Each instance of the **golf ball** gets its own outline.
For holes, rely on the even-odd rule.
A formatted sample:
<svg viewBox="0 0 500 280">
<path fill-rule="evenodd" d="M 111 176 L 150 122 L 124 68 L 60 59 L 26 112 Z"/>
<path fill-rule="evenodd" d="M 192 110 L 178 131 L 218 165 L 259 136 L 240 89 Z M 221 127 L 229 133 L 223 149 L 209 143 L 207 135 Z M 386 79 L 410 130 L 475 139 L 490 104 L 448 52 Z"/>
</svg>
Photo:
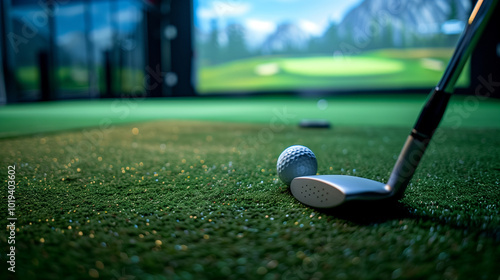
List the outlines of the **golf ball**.
<svg viewBox="0 0 500 280">
<path fill-rule="evenodd" d="M 313 152 L 308 148 L 304 146 L 299 145 L 295 145 L 287 148 L 281 153 L 278 159 L 277 164 L 277 172 L 279 177 L 281 181 L 287 185 L 290 185 L 291 181 L 296 177 L 312 175 L 315 175 L 317 171 L 317 161 L 315 156 Z"/>
</svg>

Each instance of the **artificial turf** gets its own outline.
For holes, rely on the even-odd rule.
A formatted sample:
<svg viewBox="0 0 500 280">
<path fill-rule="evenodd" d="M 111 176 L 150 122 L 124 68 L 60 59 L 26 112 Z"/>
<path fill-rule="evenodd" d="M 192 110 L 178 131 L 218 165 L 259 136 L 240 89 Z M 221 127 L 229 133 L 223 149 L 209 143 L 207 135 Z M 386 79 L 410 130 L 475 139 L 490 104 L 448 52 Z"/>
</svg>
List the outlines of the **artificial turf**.
<svg viewBox="0 0 500 280">
<path fill-rule="evenodd" d="M 310 147 L 318 157 L 318 174 L 345 174 L 386 181 L 409 131 L 409 127 L 336 126 L 327 130 L 306 129 L 271 122 L 255 124 L 167 120 L 126 124 L 88 129 L 45 133 L 0 139 L 0 173 L 7 177 L 7 166 L 16 164 L 16 273 L 10 273 L 4 266 L 0 272 L 0 279 L 363 279 L 497 279 L 500 275 L 500 205 L 500 132 L 499 128 L 445 127 L 438 129 L 439 136 L 430 145 L 403 199 L 396 203 L 361 203 L 327 211 L 309 208 L 297 202 L 275 174 L 276 161 L 281 151 L 290 145 L 301 144 Z M 0 259 L 4 265 L 7 260 L 7 235 L 4 231 Z M 5 210 L 7 203 L 7 189 L 3 188 L 2 196 Z"/>
</svg>

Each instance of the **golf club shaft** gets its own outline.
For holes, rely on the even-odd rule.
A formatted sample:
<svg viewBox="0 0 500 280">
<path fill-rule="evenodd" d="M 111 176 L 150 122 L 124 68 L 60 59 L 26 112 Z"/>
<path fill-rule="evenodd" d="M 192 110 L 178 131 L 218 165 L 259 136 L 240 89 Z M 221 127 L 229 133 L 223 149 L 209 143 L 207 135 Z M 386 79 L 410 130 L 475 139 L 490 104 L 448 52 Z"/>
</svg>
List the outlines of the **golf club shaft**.
<svg viewBox="0 0 500 280">
<path fill-rule="evenodd" d="M 476 5 L 470 17 L 467 25 L 460 38 L 454 53 L 438 85 L 431 91 L 424 107 L 402 150 L 390 176 L 387 186 L 397 198 L 402 196 L 420 161 L 431 139 L 443 116 L 457 80 L 465 64 L 481 35 L 497 3 L 497 0 L 479 0 Z"/>
</svg>

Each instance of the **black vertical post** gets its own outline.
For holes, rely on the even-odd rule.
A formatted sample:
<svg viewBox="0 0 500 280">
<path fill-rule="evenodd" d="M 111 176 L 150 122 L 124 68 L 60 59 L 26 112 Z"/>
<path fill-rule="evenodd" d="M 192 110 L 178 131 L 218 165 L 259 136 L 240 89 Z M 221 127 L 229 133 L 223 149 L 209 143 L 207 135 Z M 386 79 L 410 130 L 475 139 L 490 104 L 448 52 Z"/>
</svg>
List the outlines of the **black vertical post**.
<svg viewBox="0 0 500 280">
<path fill-rule="evenodd" d="M 118 13 L 119 7 L 119 1 L 110 1 L 110 16 L 112 32 L 112 36 L 111 49 L 109 55 L 109 59 L 111 67 L 111 76 L 112 88 L 114 96 L 113 97 L 123 97 L 122 90 L 121 78 L 122 72 L 122 66 L 119 60 L 119 50 L 120 46 L 119 41 L 121 40 L 120 36 L 121 36 L 119 28 L 120 28 L 119 23 L 116 17 Z"/>
<path fill-rule="evenodd" d="M 172 40 L 178 35 L 176 34 L 167 36 L 167 32 L 168 28 L 172 28 L 170 17 L 171 13 L 171 0 L 164 0 L 160 2 L 161 20 L 160 32 L 161 50 L 161 67 L 162 71 L 171 75 L 172 71 L 171 58 L 172 54 L 170 42 Z M 162 92 L 163 96 L 172 96 L 172 87 L 175 83 L 162 82 Z"/>
<path fill-rule="evenodd" d="M 84 4 L 85 6 L 84 17 L 85 15 L 85 37 L 87 57 L 87 65 L 89 93 L 89 98 L 94 98 L 97 94 L 97 81 L 95 65 L 94 46 L 92 42 L 90 34 L 92 29 L 91 10 L 92 0 L 86 0 Z"/>
<path fill-rule="evenodd" d="M 40 77 L 39 82 L 40 80 L 40 85 L 41 97 L 42 101 L 49 101 L 53 99 L 52 94 L 51 75 L 51 71 L 49 55 L 49 51 L 40 51 L 38 54 L 38 62 Z"/>
<path fill-rule="evenodd" d="M 124 81 L 123 75 L 124 76 L 125 55 L 123 50 L 121 44 L 120 45 L 116 50 L 117 60 L 117 67 L 116 65 L 117 70 L 115 75 L 116 83 L 116 87 L 121 97 L 127 96 L 128 93 L 124 92 L 125 90 L 123 85 Z"/>
<path fill-rule="evenodd" d="M 113 69 L 111 59 L 111 52 L 110 50 L 103 52 L 103 58 L 105 85 L 105 93 L 104 97 L 108 98 L 112 98 L 114 96 L 113 87 L 113 74 L 112 76 Z"/>
<path fill-rule="evenodd" d="M 4 73 L 4 64 L 3 60 L 4 54 L 4 33 L 5 35 L 4 28 L 4 22 L 3 24 L 4 12 L 3 5 L 4 4 L 0 3 L 0 106 L 5 104 L 7 101 L 7 96 L 5 84 Z"/>
<path fill-rule="evenodd" d="M 5 83 L 4 70 L 3 72 L 4 65 L 3 60 L 1 55 L 0 58 L 0 106 L 6 104 L 7 102 L 7 96 Z M 0 36 L 0 53 L 4 52 L 3 51 L 4 46 L 3 45 L 3 39 L 2 41 Z"/>
<path fill-rule="evenodd" d="M 15 86 L 12 63 L 12 55 L 9 55 L 9 49 L 7 43 L 8 42 L 7 37 L 8 31 L 10 31 L 8 17 L 7 18 L 9 7 L 10 1 L 0 1 L 0 43 L 2 46 L 0 50 L 2 58 L 0 59 L 1 63 L 0 67 L 0 75 L 3 75 L 3 85 L 4 95 L 7 103 L 17 102 L 17 90 Z"/>
<path fill-rule="evenodd" d="M 149 76 L 149 83 L 146 88 L 148 97 L 162 97 L 162 90 L 163 78 L 161 75 L 162 70 L 161 57 L 161 15 L 156 3 L 145 9 L 147 31 L 146 56 L 146 66 L 145 73 L 146 77 Z"/>
<path fill-rule="evenodd" d="M 193 57 L 192 42 L 192 13 L 191 15 L 192 7 L 192 1 L 171 1 L 171 22 L 177 29 L 177 37 L 171 41 L 171 46 L 172 54 L 171 58 L 172 64 L 172 70 L 176 75 L 178 79 L 177 83 L 173 88 L 173 96 L 193 96 L 195 93 L 192 84 L 192 61 Z"/>
<path fill-rule="evenodd" d="M 56 32 L 55 25 L 55 14 L 54 0 L 48 0 L 48 8 L 50 12 L 48 15 L 49 39 L 48 49 L 47 54 L 47 73 L 46 71 L 49 92 L 48 93 L 48 100 L 53 100 L 57 99 L 57 89 L 58 91 L 56 72 L 57 62 L 56 64 L 57 56 Z"/>
</svg>

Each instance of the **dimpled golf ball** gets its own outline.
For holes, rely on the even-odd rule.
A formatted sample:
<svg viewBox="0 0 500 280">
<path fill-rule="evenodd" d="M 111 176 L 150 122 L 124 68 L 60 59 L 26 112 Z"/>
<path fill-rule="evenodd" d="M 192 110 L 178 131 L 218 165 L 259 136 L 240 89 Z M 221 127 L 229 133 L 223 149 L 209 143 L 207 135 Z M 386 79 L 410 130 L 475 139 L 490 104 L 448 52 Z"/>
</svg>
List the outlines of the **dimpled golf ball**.
<svg viewBox="0 0 500 280">
<path fill-rule="evenodd" d="M 313 152 L 308 148 L 304 146 L 299 145 L 295 145 L 287 148 L 281 153 L 278 159 L 277 164 L 277 172 L 279 177 L 282 182 L 289 186 L 292 180 L 296 177 L 312 175 L 315 175 L 317 171 L 317 161 L 315 156 Z"/>
</svg>

